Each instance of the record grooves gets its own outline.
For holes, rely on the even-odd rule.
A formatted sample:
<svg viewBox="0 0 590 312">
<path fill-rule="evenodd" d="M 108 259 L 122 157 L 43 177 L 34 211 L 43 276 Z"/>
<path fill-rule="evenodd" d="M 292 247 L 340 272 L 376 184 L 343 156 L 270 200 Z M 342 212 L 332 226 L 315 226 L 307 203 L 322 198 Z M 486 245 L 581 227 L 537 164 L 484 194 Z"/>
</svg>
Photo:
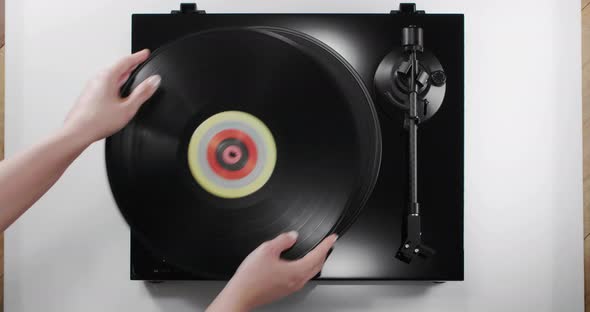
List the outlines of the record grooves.
<svg viewBox="0 0 590 312">
<path fill-rule="evenodd" d="M 290 229 L 299 231 L 299 241 L 282 256 L 291 260 L 303 256 L 329 234 L 335 232 L 342 235 L 357 217 L 375 185 L 380 163 L 381 149 L 380 127 L 372 100 L 359 76 L 345 60 L 327 46 L 303 33 L 275 27 L 237 27 L 199 32 L 180 39 L 155 51 L 147 62 L 137 69 L 123 91 L 128 92 L 150 75 L 158 72 L 163 78 L 160 90 L 141 110 L 132 123 L 107 141 L 106 156 L 109 181 L 118 206 L 135 234 L 152 252 L 175 266 L 203 276 L 229 277 L 244 257 L 262 242 Z"/>
</svg>

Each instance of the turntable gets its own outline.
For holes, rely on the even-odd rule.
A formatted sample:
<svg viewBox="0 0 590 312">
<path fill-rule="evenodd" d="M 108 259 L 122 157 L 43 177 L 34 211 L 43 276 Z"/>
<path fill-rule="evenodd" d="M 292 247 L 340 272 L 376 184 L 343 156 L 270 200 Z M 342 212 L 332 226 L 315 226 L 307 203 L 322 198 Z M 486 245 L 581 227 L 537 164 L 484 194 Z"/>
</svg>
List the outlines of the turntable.
<svg viewBox="0 0 590 312">
<path fill-rule="evenodd" d="M 109 181 L 117 204 L 131 228 L 131 279 L 156 281 L 173 280 L 228 279 L 242 259 L 260 243 L 290 229 L 301 233 L 298 242 L 282 256 L 287 259 L 299 258 L 332 232 L 341 236 L 317 280 L 423 280 L 442 281 L 463 279 L 463 69 L 463 14 L 427 14 L 408 3 L 387 14 L 209 14 L 192 4 L 182 4 L 180 10 L 165 14 L 134 14 L 132 20 L 132 50 L 151 49 L 152 57 L 136 70 L 121 92 L 128 92 L 146 77 L 156 72 L 163 77 L 161 88 L 126 128 L 107 140 L 106 157 Z"/>
</svg>

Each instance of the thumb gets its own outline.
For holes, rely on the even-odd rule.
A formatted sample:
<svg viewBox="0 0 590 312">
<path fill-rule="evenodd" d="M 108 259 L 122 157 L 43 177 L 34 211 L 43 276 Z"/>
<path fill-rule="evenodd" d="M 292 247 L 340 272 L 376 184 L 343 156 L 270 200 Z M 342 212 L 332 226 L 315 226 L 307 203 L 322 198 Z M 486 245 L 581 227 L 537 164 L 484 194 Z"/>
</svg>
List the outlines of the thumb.
<svg viewBox="0 0 590 312">
<path fill-rule="evenodd" d="M 289 232 L 281 234 L 272 240 L 268 242 L 268 243 L 271 248 L 272 252 L 276 254 L 277 256 L 281 254 L 280 253 L 294 245 L 296 241 L 298 236 L 298 232 L 294 231 Z"/>
<path fill-rule="evenodd" d="M 129 106 L 129 108 L 136 112 L 141 106 L 144 103 L 154 94 L 160 85 L 161 81 L 161 77 L 158 75 L 153 75 L 144 80 L 144 81 L 135 88 L 125 101 L 125 105 Z"/>
</svg>

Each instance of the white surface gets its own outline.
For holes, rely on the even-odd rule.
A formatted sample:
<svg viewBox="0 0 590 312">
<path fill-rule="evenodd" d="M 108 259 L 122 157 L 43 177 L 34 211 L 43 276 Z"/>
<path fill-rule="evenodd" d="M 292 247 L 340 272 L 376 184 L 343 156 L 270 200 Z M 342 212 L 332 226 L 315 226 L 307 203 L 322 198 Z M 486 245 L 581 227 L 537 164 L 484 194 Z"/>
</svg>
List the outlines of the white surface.
<svg viewBox="0 0 590 312">
<path fill-rule="evenodd" d="M 417 1 L 419 8 L 432 12 L 464 12 L 466 22 L 465 281 L 439 285 L 408 283 L 340 283 L 329 285 L 312 285 L 299 294 L 266 309 L 272 311 L 581 311 L 583 306 L 582 178 L 580 0 L 546 0 L 496 1 L 448 0 L 444 1 Z M 222 285 L 218 283 L 172 283 L 150 286 L 128 280 L 128 230 L 118 213 L 107 184 L 103 158 L 103 144 L 96 144 L 81 157 L 54 188 L 6 233 L 5 311 L 195 311 L 205 307 Z M 130 13 L 135 12 L 166 12 L 177 7 L 178 1 L 7 0 L 6 96 L 7 156 L 11 155 L 57 128 L 88 76 L 130 50 Z M 200 7 L 211 12 L 385 12 L 397 6 L 397 1 L 290 0 L 286 1 L 200 0 Z"/>
</svg>

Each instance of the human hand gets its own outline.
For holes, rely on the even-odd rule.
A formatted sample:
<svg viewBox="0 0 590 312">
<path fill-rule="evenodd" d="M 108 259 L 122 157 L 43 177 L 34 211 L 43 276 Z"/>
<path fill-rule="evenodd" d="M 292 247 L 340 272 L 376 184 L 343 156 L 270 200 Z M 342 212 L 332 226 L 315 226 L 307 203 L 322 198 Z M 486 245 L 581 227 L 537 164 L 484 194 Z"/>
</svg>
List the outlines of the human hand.
<svg viewBox="0 0 590 312">
<path fill-rule="evenodd" d="M 67 116 L 64 127 L 89 144 L 109 136 L 123 128 L 135 115 L 143 103 L 152 96 L 160 85 L 161 77 L 157 75 L 150 76 L 135 88 L 127 98 L 122 98 L 119 93 L 122 86 L 127 80 L 132 72 L 138 65 L 146 60 L 150 54 L 149 50 L 143 50 L 125 57 L 90 80 L 74 106 Z"/>
<path fill-rule="evenodd" d="M 328 253 L 333 246 L 338 236 L 334 234 L 326 238 L 313 250 L 301 259 L 293 261 L 284 260 L 279 257 L 283 251 L 293 246 L 297 239 L 297 232 L 290 232 L 281 235 L 270 241 L 263 243 L 244 260 L 232 278 L 207 310 L 211 312 L 218 311 L 248 311 L 262 305 L 278 300 L 299 290 L 322 269 Z"/>
</svg>

